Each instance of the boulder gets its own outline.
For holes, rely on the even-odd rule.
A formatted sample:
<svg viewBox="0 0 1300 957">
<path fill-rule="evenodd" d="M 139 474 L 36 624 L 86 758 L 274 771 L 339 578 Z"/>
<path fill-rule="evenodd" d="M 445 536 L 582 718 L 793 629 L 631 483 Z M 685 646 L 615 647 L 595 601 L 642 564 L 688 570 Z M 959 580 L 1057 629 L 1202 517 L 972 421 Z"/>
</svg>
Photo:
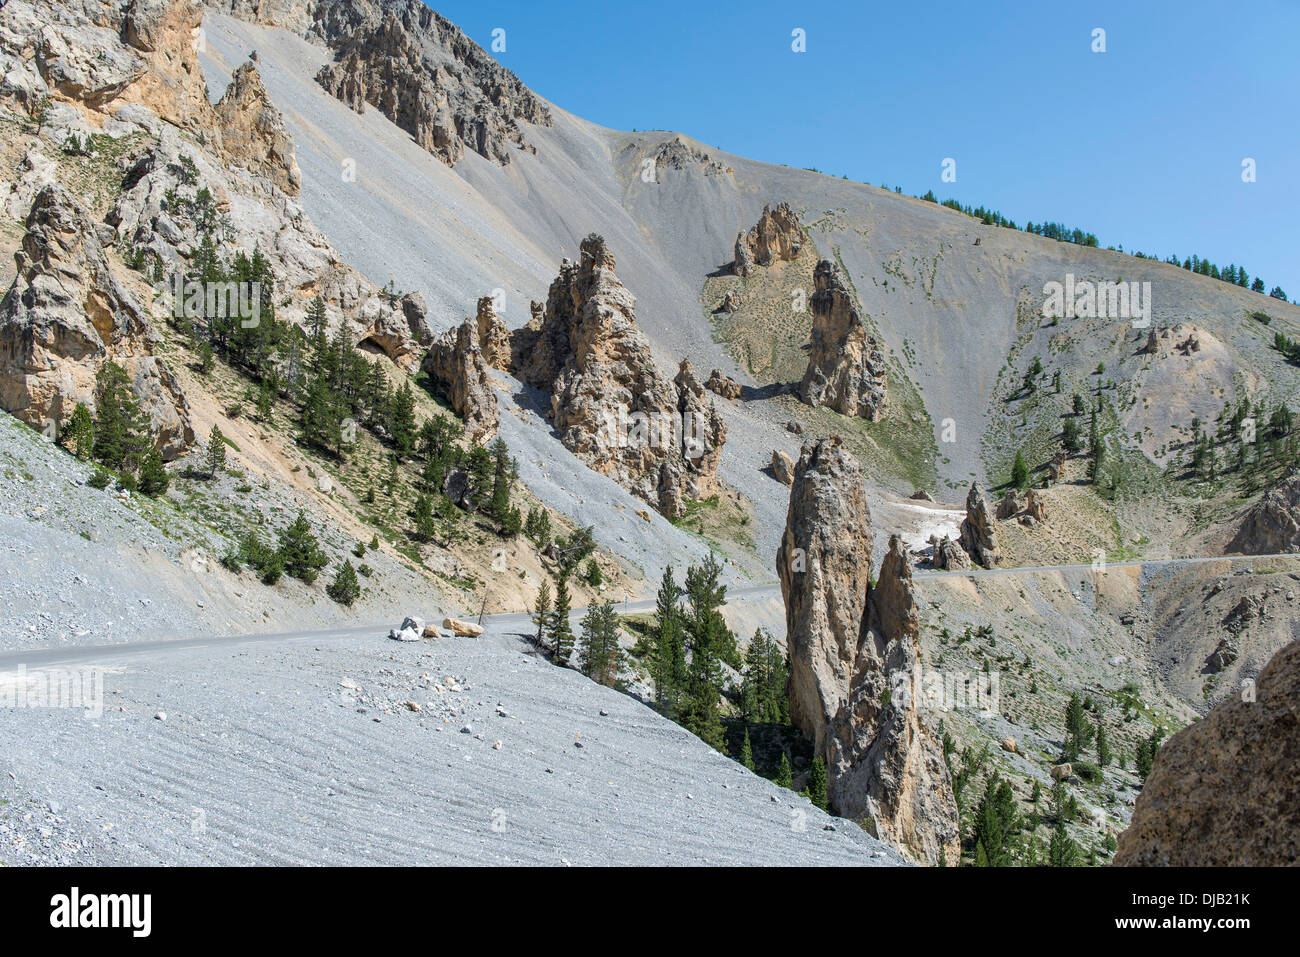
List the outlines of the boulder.
<svg viewBox="0 0 1300 957">
<path fill-rule="evenodd" d="M 1025 516 L 1039 523 L 1046 521 L 1047 517 L 1047 511 L 1044 502 L 1044 497 L 1040 490 L 1031 489 L 1026 493 L 1025 510 Z"/>
<path fill-rule="evenodd" d="M 451 617 L 446 617 L 442 623 L 442 627 L 448 630 L 454 635 L 460 637 L 476 637 L 482 635 L 484 631 L 483 626 Z"/>
<path fill-rule="evenodd" d="M 421 640 L 421 634 L 413 629 L 395 629 L 390 630 L 389 639 L 405 642 L 412 642 Z"/>
<path fill-rule="evenodd" d="M 1008 489 L 996 507 L 996 518 L 1000 520 L 1010 519 L 1019 513 L 1021 509 L 1021 504 L 1014 489 Z"/>
<path fill-rule="evenodd" d="M 1013 754 L 1017 752 L 1017 743 L 1015 737 L 1009 736 L 1002 740 L 1001 745 L 1002 749 L 1007 752 Z"/>
<path fill-rule="evenodd" d="M 1129 828 L 1120 835 L 1114 863 L 1121 866 L 1241 867 L 1295 865 L 1300 855 L 1300 642 L 1291 642 L 1275 654 L 1258 676 L 1253 695 L 1233 695 L 1201 719 L 1175 734 L 1157 750 L 1150 774 L 1136 802 Z"/>
<path fill-rule="evenodd" d="M 1071 763 L 1063 763 L 1052 767 L 1050 773 L 1052 779 L 1060 781 L 1066 780 L 1073 775 L 1073 768 Z"/>
<path fill-rule="evenodd" d="M 870 337 L 853 303 L 851 293 L 834 264 L 823 259 L 817 266 L 814 275 L 815 291 L 809 302 L 813 316 L 809 362 L 798 391 L 800 400 L 811 407 L 824 406 L 844 414 L 876 421 L 883 415 L 886 401 L 886 376 L 884 359 L 874 338 Z"/>
<path fill-rule="evenodd" d="M 442 638 L 443 634 L 440 628 L 436 624 L 430 623 L 425 625 L 422 631 L 422 636 L 427 639 L 435 639 Z"/>
<path fill-rule="evenodd" d="M 718 369 L 712 369 L 706 384 L 708 390 L 724 398 L 731 400 L 739 399 L 743 392 L 741 385 L 733 379 L 725 375 Z"/>
<path fill-rule="evenodd" d="M 941 540 L 931 537 L 931 542 L 933 546 L 932 557 L 932 564 L 936 569 L 943 570 L 957 571 L 970 569 L 971 565 L 969 557 L 959 544 L 950 537 L 945 535 Z"/>
<path fill-rule="evenodd" d="M 788 486 L 793 485 L 794 469 L 794 463 L 790 456 L 781 450 L 774 450 L 772 456 L 769 468 L 774 478 Z"/>
<path fill-rule="evenodd" d="M 407 616 L 400 627 L 400 630 L 412 630 L 423 634 L 425 627 L 425 620 L 421 618 L 413 616 Z"/>
</svg>

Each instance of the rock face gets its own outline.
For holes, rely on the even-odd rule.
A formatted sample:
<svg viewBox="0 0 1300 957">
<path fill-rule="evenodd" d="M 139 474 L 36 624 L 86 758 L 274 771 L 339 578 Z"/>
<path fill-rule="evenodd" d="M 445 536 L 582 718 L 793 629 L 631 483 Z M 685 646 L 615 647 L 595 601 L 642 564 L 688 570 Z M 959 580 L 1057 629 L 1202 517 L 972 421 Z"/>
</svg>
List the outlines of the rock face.
<svg viewBox="0 0 1300 957">
<path fill-rule="evenodd" d="M 276 278 L 277 318 L 303 324 L 312 299 L 319 295 L 325 303 L 331 336 L 342 322 L 356 344 L 373 345 L 406 370 L 416 368 L 434 338 L 420 294 L 388 295 L 343 262 L 293 197 L 274 187 L 268 175 L 254 170 L 252 177 L 226 170 L 224 156 L 216 156 L 183 139 L 171 126 L 163 126 L 157 142 L 138 158 L 125 175 L 125 188 L 106 217 L 124 246 L 139 250 L 151 268 L 156 261 L 167 279 L 189 271 L 189 264 L 213 218 L 228 214 L 235 241 L 218 243 L 218 252 L 227 263 L 237 248 L 250 256 L 256 248 L 268 260 Z M 204 203 L 200 198 L 204 190 L 210 198 Z"/>
<path fill-rule="evenodd" d="M 578 264 L 565 260 L 549 291 L 545 307 L 534 309 L 533 319 L 511 337 L 512 372 L 523 381 L 550 394 L 552 423 L 565 445 L 593 469 L 612 478 L 670 518 L 681 517 L 687 500 L 705 497 L 717 488 L 716 469 L 727 431 L 720 415 L 705 399 L 705 390 L 685 360 L 675 380 L 669 381 L 653 362 L 648 341 L 635 325 L 634 298 L 614 274 L 615 261 L 602 238 L 594 234 L 583 240 Z"/>
<path fill-rule="evenodd" d="M 785 603 L 790 667 L 789 689 L 791 720 L 814 744 L 814 754 L 827 754 L 828 730 L 848 703 L 872 562 L 870 517 L 865 491 L 865 478 L 855 458 L 828 439 L 806 442 L 795 468 L 785 529 L 777 555 L 777 571 Z"/>
<path fill-rule="evenodd" d="M 756 267 L 767 267 L 778 261 L 793 261 L 798 255 L 804 243 L 804 233 L 796 214 L 787 203 L 781 202 L 774 209 L 769 205 L 765 205 L 758 223 L 748 231 L 741 231 L 736 238 L 733 269 L 738 276 L 745 277 L 750 276 Z"/>
<path fill-rule="evenodd" d="M 706 388 L 710 391 L 729 400 L 739 399 L 743 393 L 741 385 L 733 379 L 725 375 L 718 369 L 713 369 L 706 384 Z"/>
<path fill-rule="evenodd" d="M 279 110 L 271 104 L 268 93 L 254 64 L 247 61 L 235 71 L 230 84 L 215 108 L 222 128 L 224 149 L 227 157 L 233 163 L 263 174 L 276 186 L 291 196 L 298 196 L 301 185 L 301 175 L 296 161 L 293 142 Z"/>
<path fill-rule="evenodd" d="M 1245 554 L 1276 554 L 1300 551 L 1300 472 L 1290 475 L 1277 486 L 1267 491 L 1257 503 L 1247 511 L 1238 531 L 1227 547 L 1227 551 Z"/>
<path fill-rule="evenodd" d="M 805 404 L 831 408 L 844 414 L 875 421 L 883 415 L 886 399 L 886 379 L 884 359 L 874 339 L 869 337 L 838 270 L 831 262 L 824 260 L 817 264 L 814 277 L 815 291 L 810 300 L 813 318 L 809 364 L 799 388 L 799 397 Z"/>
<path fill-rule="evenodd" d="M 0 305 L 0 406 L 39 429 L 66 422 L 78 402 L 95 407 L 95 374 L 106 360 L 115 361 L 129 373 L 143 413 L 148 417 L 155 444 L 170 459 L 194 442 L 187 403 L 174 377 L 153 353 L 153 344 L 141 304 L 112 273 L 100 239 L 101 228 L 61 186 L 51 185 L 39 191 L 25 224 L 27 232 L 15 257 L 17 276 Z"/>
<path fill-rule="evenodd" d="M 464 421 L 467 438 L 477 444 L 486 444 L 495 436 L 500 420 L 496 396 L 488 380 L 487 366 L 478 342 L 475 320 L 466 319 L 463 323 L 445 333 L 433 343 L 421 366 L 432 378 L 441 394 L 448 399 L 456 412 Z"/>
<path fill-rule="evenodd" d="M 1219 705 L 1208 716 L 1172 736 L 1157 752 L 1150 775 L 1136 803 L 1129 828 L 1119 838 L 1115 865 L 1196 866 L 1293 866 L 1300 858 L 1300 642 L 1293 642 L 1279 651 L 1258 675 L 1253 702 L 1236 695 Z"/>
<path fill-rule="evenodd" d="M 522 124 L 552 126 L 551 114 L 542 101 L 453 24 L 416 0 L 317 0 L 312 30 L 336 51 L 335 61 L 322 67 L 316 79 L 325 90 L 359 112 L 371 105 L 414 138 L 417 144 L 449 165 L 456 165 L 467 149 L 501 165 L 509 164 L 513 150 L 536 151 L 526 140 Z"/>
<path fill-rule="evenodd" d="M 966 517 L 963 521 L 960 530 L 960 545 L 976 564 L 990 569 L 1000 561 L 1000 552 L 997 545 L 993 516 L 978 483 L 972 483 L 966 502 Z"/>
<path fill-rule="evenodd" d="M 943 759 L 922 724 L 912 687 L 916 676 L 919 615 L 912 589 L 910 564 L 900 538 L 893 536 L 875 588 L 870 586 L 871 530 L 862 471 L 854 458 L 828 438 L 805 444 L 795 471 L 786 526 L 776 561 L 786 608 L 790 674 L 789 690 L 792 722 L 814 742 L 814 753 L 826 761 L 831 809 L 844 816 L 869 819 L 880 837 L 901 847 L 922 862 L 959 859 L 956 805 Z"/>
<path fill-rule="evenodd" d="M 483 296 L 477 301 L 476 328 L 479 346 L 482 351 L 484 361 L 489 367 L 509 372 L 511 368 L 512 355 L 510 330 L 495 312 L 494 299 L 490 296 Z"/>
<path fill-rule="evenodd" d="M 846 720 L 839 722 L 841 733 L 832 739 L 828 792 L 831 805 L 841 816 L 873 820 L 878 837 L 901 848 L 920 862 L 957 861 L 960 854 L 958 814 L 950 776 L 936 741 L 922 725 L 915 688 L 919 688 L 918 664 L 919 614 L 913 592 L 910 562 L 899 536 L 892 536 L 875 586 L 869 589 Z"/>
</svg>

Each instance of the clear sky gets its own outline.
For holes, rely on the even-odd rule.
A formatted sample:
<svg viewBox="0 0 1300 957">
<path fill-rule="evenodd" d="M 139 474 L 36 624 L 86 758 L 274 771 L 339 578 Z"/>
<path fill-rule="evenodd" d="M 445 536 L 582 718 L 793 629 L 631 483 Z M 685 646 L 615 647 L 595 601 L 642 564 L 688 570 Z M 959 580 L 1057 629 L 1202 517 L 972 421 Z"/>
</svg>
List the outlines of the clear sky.
<svg viewBox="0 0 1300 957">
<path fill-rule="evenodd" d="M 490 52 L 494 28 L 505 29 L 506 50 L 494 54 L 535 91 L 572 113 L 614 129 L 673 129 L 741 156 L 824 172 L 996 209 L 1017 222 L 1051 220 L 1096 233 L 1102 245 L 1166 256 L 1200 254 L 1220 266 L 1236 263 L 1300 300 L 1300 2 L 1294 0 L 1143 2 L 834 2 L 685 2 L 426 0 Z M 940 181 L 944 158 L 956 160 L 956 183 Z M 806 53 L 792 52 L 792 30 L 806 31 Z M 1242 182 L 1243 159 L 1255 160 L 1256 182 Z M 1094 28 L 1105 29 L 1105 53 L 1092 52 Z"/>
</svg>

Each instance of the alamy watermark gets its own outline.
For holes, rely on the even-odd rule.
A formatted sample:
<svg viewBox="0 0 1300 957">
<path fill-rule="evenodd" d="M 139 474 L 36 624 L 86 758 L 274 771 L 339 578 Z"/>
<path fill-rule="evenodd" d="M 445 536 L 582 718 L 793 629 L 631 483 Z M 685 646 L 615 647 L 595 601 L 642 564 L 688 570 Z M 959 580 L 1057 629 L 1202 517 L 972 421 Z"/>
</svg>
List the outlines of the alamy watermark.
<svg viewBox="0 0 1300 957">
<path fill-rule="evenodd" d="M 705 437 L 710 433 L 705 415 L 698 411 L 686 411 L 678 415 L 668 412 L 653 413 L 631 412 L 626 405 L 619 405 L 616 411 L 605 410 L 600 431 L 610 447 L 627 448 L 655 448 L 678 449 L 685 458 L 694 459 L 702 457 L 708 450 Z"/>
<path fill-rule="evenodd" d="M 1073 318 L 1109 318 L 1130 320 L 1134 328 L 1146 328 L 1151 324 L 1152 295 L 1150 282 L 1127 282 L 1076 280 L 1073 274 L 1066 274 L 1064 283 L 1051 280 L 1043 285 L 1044 302 L 1041 313 L 1048 319 Z"/>
<path fill-rule="evenodd" d="M 103 671 L 95 668 L 75 669 L 45 669 L 28 671 L 26 665 L 20 663 L 15 670 L 0 672 L 0 709 L 77 708 L 84 709 L 86 719 L 96 719 L 102 716 L 104 706 Z"/>
<path fill-rule="evenodd" d="M 239 319 L 241 328 L 256 328 L 260 322 L 262 295 L 261 282 L 211 281 L 185 280 L 180 273 L 174 273 L 167 288 L 171 299 L 171 313 L 174 318 L 196 320 Z"/>
</svg>

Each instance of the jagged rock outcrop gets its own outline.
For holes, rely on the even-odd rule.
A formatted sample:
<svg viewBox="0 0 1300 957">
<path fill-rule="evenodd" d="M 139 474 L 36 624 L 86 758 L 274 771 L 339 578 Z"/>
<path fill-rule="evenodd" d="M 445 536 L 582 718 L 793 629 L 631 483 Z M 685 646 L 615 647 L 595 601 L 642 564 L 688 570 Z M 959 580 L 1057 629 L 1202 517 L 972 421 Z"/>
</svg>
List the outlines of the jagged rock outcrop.
<svg viewBox="0 0 1300 957">
<path fill-rule="evenodd" d="M 1276 554 L 1300 551 L 1300 472 L 1289 475 L 1278 485 L 1264 493 L 1260 500 L 1247 511 L 1236 534 L 1227 546 L 1227 551 L 1245 554 Z"/>
<path fill-rule="evenodd" d="M 815 754 L 828 754 L 828 731 L 848 703 L 872 562 L 872 539 L 864 476 L 858 462 L 844 449 L 826 438 L 805 443 L 795 467 L 786 523 L 777 556 L 776 567 L 785 603 L 790 670 L 789 689 L 791 722 L 813 742 Z"/>
<path fill-rule="evenodd" d="M 1135 805 L 1129 828 L 1120 835 L 1114 864 L 1124 866 L 1248 867 L 1293 865 L 1300 860 L 1300 642 L 1293 642 L 1278 651 L 1261 672 L 1251 694 L 1233 695 L 1202 719 L 1174 735 L 1158 749 L 1151 772 Z"/>
<path fill-rule="evenodd" d="M 960 545 L 946 534 L 942 539 L 931 535 L 930 542 L 932 549 L 932 564 L 935 569 L 953 571 L 966 570 L 970 568 L 970 558 Z"/>
<path fill-rule="evenodd" d="M 139 78 L 124 92 L 123 99 L 144 106 L 163 119 L 185 128 L 202 129 L 210 136 L 215 133 L 218 138 L 213 145 L 219 148 L 219 131 L 214 129 L 212 105 L 208 97 L 206 81 L 197 60 L 196 33 L 201 27 L 205 8 L 200 0 L 131 0 L 122 7 L 125 12 L 120 34 L 126 43 L 137 51 L 146 68 Z"/>
<path fill-rule="evenodd" d="M 765 205 L 757 224 L 747 231 L 743 230 L 737 235 L 733 268 L 736 275 L 743 277 L 750 276 L 756 267 L 766 267 L 780 261 L 792 261 L 797 257 L 803 245 L 805 237 L 797 216 L 788 203 L 781 202 L 775 208 Z"/>
<path fill-rule="evenodd" d="M 222 129 L 225 154 L 232 163 L 263 174 L 276 186 L 291 196 L 298 196 L 301 186 L 301 174 L 296 160 L 293 141 L 280 112 L 272 103 L 258 71 L 252 62 L 246 62 L 235 71 L 229 85 L 215 108 Z"/>
<path fill-rule="evenodd" d="M 467 319 L 458 326 L 446 332 L 433 343 L 422 364 L 423 370 L 429 374 L 439 391 L 452 405 L 455 411 L 464 421 L 467 439 L 477 444 L 486 444 L 495 436 L 500 420 L 497 400 L 488 378 L 487 367 L 478 342 L 475 320 Z"/>
<path fill-rule="evenodd" d="M 957 806 L 940 746 L 923 726 L 917 698 L 921 682 L 918 669 L 920 618 L 913 588 L 910 560 L 899 536 L 893 535 L 874 587 L 869 587 L 847 715 L 840 723 L 841 734 L 832 738 L 831 758 L 828 762 L 828 794 L 831 806 L 840 816 L 871 821 L 877 836 L 927 864 L 959 860 L 960 849 Z"/>
<path fill-rule="evenodd" d="M 456 165 L 467 149 L 505 166 L 514 150 L 536 151 L 525 137 L 523 123 L 550 127 L 554 121 L 543 101 L 449 21 L 416 0 L 318 0 L 312 29 L 336 51 L 336 60 L 322 67 L 316 78 L 324 89 L 360 113 L 370 105 L 412 136 L 417 144 L 449 165 Z"/>
<path fill-rule="evenodd" d="M 1002 520 L 1008 519 L 1013 517 L 1019 513 L 1021 509 L 1021 504 L 1014 489 L 1008 489 L 1001 500 L 999 501 L 995 512 L 997 519 Z"/>
<path fill-rule="evenodd" d="M 997 543 L 993 517 L 983 493 L 978 483 L 972 483 L 966 502 L 966 516 L 960 527 L 960 545 L 976 564 L 989 569 L 999 563 L 1001 556 Z"/>
<path fill-rule="evenodd" d="M 735 380 L 725 375 L 718 369 L 713 369 L 706 383 L 706 388 L 710 391 L 729 400 L 739 399 L 743 393 L 741 385 Z"/>
<path fill-rule="evenodd" d="M 852 295 L 833 263 L 823 260 L 817 264 L 814 277 L 815 291 L 809 302 L 813 316 L 809 364 L 799 388 L 799 397 L 805 404 L 831 408 L 844 414 L 876 421 L 883 415 L 886 401 L 886 376 L 884 360 L 875 340 L 869 336 L 852 301 Z"/>
<path fill-rule="evenodd" d="M 565 445 L 593 469 L 607 475 L 670 518 L 681 517 L 687 500 L 705 497 L 717 488 L 716 469 L 727 430 L 718 411 L 705 401 L 705 391 L 686 361 L 672 382 L 655 366 L 648 341 L 635 324 L 634 298 L 614 273 L 615 261 L 602 237 L 592 234 L 582 241 L 578 264 L 565 260 L 542 308 L 534 308 L 531 321 L 511 336 L 512 372 L 523 381 L 550 394 L 552 423 Z"/>
<path fill-rule="evenodd" d="M 512 358 L 511 333 L 504 321 L 496 315 L 493 296 L 483 296 L 477 300 L 476 327 L 479 346 L 482 352 L 484 361 L 489 367 L 508 372 L 511 368 Z"/>
<path fill-rule="evenodd" d="M 123 189 L 105 221 L 115 228 L 123 247 L 138 250 L 151 270 L 156 261 L 167 281 L 185 271 L 211 223 L 226 215 L 235 239 L 217 250 L 228 263 L 237 248 L 250 256 L 255 248 L 267 259 L 276 280 L 277 318 L 303 324 L 312 300 L 319 295 L 326 304 L 330 335 L 345 323 L 355 344 L 372 345 L 407 370 L 417 367 L 434 338 L 422 296 L 415 292 L 395 296 L 379 289 L 341 259 L 294 198 L 272 187 L 263 173 L 255 174 L 255 181 L 224 168 L 224 158 L 189 143 L 170 126 L 163 126 L 157 142 L 128 168 Z"/>
<path fill-rule="evenodd" d="M 769 469 L 774 478 L 786 485 L 791 486 L 794 480 L 794 463 L 790 456 L 781 450 L 773 450 Z"/>
<path fill-rule="evenodd" d="M 114 361 L 126 369 L 156 445 L 169 460 L 184 450 L 194 441 L 187 403 L 179 385 L 162 361 L 153 355 L 153 343 L 141 303 L 113 274 L 101 241 L 101 232 L 110 237 L 112 231 L 95 223 L 85 209 L 57 183 L 40 190 L 25 221 L 26 233 L 15 257 L 17 276 L 0 305 L 0 406 L 40 430 L 65 423 L 79 401 L 95 410 L 95 375 L 106 360 Z"/>
<path fill-rule="evenodd" d="M 863 474 L 855 458 L 829 438 L 805 444 L 795 471 L 786 526 L 776 560 L 786 608 L 790 671 L 789 690 L 792 722 L 813 741 L 814 753 L 826 761 L 831 808 L 840 815 L 866 819 L 880 838 L 897 845 L 922 862 L 959 859 L 956 804 L 942 756 L 922 723 L 916 694 L 919 614 L 913 591 L 909 559 L 900 538 L 893 536 L 876 585 L 871 587 L 871 530 Z"/>
<path fill-rule="evenodd" d="M 1045 522 L 1047 518 L 1047 511 L 1042 494 L 1038 490 L 1030 489 L 1027 491 L 1023 518 L 1031 519 L 1035 523 Z"/>
</svg>

